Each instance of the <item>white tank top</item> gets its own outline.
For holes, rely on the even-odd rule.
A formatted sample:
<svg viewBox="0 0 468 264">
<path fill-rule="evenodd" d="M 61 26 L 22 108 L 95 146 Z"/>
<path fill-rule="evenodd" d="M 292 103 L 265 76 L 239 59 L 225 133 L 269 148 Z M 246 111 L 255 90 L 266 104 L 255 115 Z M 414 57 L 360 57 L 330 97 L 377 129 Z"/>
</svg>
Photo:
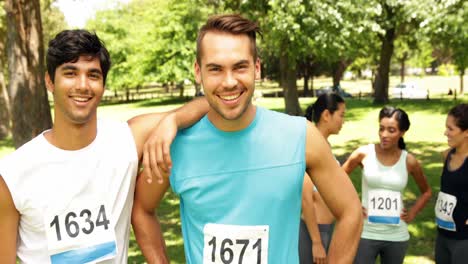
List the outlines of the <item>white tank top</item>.
<svg viewBox="0 0 468 264">
<path fill-rule="evenodd" d="M 0 161 L 0 172 L 12 195 L 14 203 L 20 215 L 17 255 L 22 263 L 82 263 L 92 260 L 99 263 L 127 263 L 127 255 L 130 227 L 130 220 L 138 161 L 136 148 L 131 131 L 127 123 L 99 120 L 96 139 L 85 148 L 75 151 L 67 151 L 57 148 L 49 143 L 42 134 L 33 139 L 11 154 Z"/>
<path fill-rule="evenodd" d="M 362 175 L 362 203 L 363 207 L 368 208 L 368 196 L 370 191 L 375 190 L 386 190 L 399 192 L 401 199 L 402 192 L 406 187 L 408 179 L 408 173 L 406 164 L 407 154 L 406 150 L 402 150 L 399 160 L 392 166 L 386 166 L 380 163 L 380 162 L 377 158 L 374 144 L 370 144 L 365 147 L 366 156 L 362 161 L 363 166 Z M 399 225 L 371 224 L 365 219 L 361 238 L 390 241 L 406 241 L 409 239 L 409 235 L 406 223 L 401 219 Z"/>
</svg>

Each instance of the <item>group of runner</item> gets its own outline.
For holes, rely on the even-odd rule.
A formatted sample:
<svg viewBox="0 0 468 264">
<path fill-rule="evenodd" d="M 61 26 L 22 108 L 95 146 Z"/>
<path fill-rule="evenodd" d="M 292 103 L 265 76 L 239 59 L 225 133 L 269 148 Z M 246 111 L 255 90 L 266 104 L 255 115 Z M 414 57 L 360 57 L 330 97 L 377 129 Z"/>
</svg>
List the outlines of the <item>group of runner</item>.
<svg viewBox="0 0 468 264">
<path fill-rule="evenodd" d="M 375 263 L 379 256 L 381 263 L 403 263 L 409 240 L 408 225 L 424 207 L 430 199 L 432 193 L 419 161 L 411 154 L 407 152 L 403 137 L 410 127 L 410 122 L 407 114 L 403 109 L 386 106 L 381 109 L 379 115 L 379 143 L 361 146 L 351 154 L 342 166 L 349 176 L 358 166 L 362 168 L 362 196 L 363 230 L 354 263 Z M 435 248 L 436 263 L 465 263 L 468 256 L 468 148 L 468 104 L 459 104 L 450 110 L 447 117 L 445 134 L 450 148 L 443 153 L 444 167 L 441 179 L 441 187 L 436 204 L 435 211 L 438 233 Z M 329 211 L 311 181 L 305 176 L 303 188 L 303 199 L 299 246 L 300 263 L 326 263 L 326 253 L 331 235 L 333 216 Z M 308 107 L 306 114 L 307 119 L 313 121 L 326 140 L 331 134 L 338 134 L 344 122 L 345 102 L 339 95 L 331 93 L 319 96 L 314 104 Z M 407 211 L 402 200 L 404 190 L 408 181 L 408 175 L 412 176 L 421 193 L 413 204 Z"/>
<path fill-rule="evenodd" d="M 408 234 L 406 226 L 427 203 L 431 193 L 418 161 L 405 151 L 403 136 L 409 127 L 408 117 L 402 109 L 385 108 L 379 113 L 381 143 L 358 148 L 341 168 L 333 156 L 326 138 L 339 132 L 343 123 L 346 104 L 338 95 L 330 94 L 318 98 L 309 116 L 317 126 L 300 117 L 293 117 L 251 104 L 256 79 L 260 78 L 261 68 L 256 46 L 258 24 L 238 15 L 212 16 L 200 30 L 197 40 L 197 57 L 194 66 L 195 80 L 203 86 L 205 96 L 171 112 L 148 114 L 135 117 L 125 123 L 97 119 L 97 107 L 103 94 L 107 73 L 111 66 L 109 53 L 96 35 L 85 30 L 67 30 L 60 33 L 48 44 L 46 84 L 54 99 L 54 126 L 0 161 L 0 263 L 15 263 L 17 256 L 22 263 L 126 263 L 131 220 L 137 241 L 148 263 L 169 263 L 160 224 L 154 213 L 169 186 L 179 195 L 186 263 L 297 263 L 310 253 L 308 262 L 351 263 L 356 260 L 360 263 L 372 263 L 378 253 L 383 260 L 401 261 L 407 246 Z M 448 152 L 439 201 L 441 212 L 437 215 L 439 227 L 452 233 L 439 232 L 436 254 L 442 261 L 450 258 L 466 241 L 466 200 L 466 161 L 466 105 L 462 105 L 449 113 L 446 132 L 452 151 Z M 408 173 L 416 180 L 422 194 L 408 212 L 402 208 L 401 192 L 406 185 Z M 363 166 L 363 200 L 362 204 L 347 174 L 359 165 Z M 309 246 L 303 246 L 310 230 Z M 137 177 L 140 164 L 144 168 Z"/>
</svg>

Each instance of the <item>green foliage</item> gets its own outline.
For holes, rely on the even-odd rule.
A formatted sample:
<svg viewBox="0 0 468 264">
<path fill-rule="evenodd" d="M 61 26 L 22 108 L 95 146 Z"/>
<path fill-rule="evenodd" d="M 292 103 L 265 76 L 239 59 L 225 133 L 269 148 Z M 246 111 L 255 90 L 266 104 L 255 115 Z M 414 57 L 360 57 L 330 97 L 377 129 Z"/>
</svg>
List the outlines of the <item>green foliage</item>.
<svg viewBox="0 0 468 264">
<path fill-rule="evenodd" d="M 42 21 L 43 35 L 44 47 L 47 49 L 48 44 L 50 40 L 54 38 L 56 34 L 63 30 L 67 28 L 67 26 L 64 15 L 58 8 L 52 4 L 56 1 L 48 0 L 40 0 L 41 8 L 41 17 Z"/>
<path fill-rule="evenodd" d="M 88 23 L 88 28 L 95 30 L 105 42 L 111 54 L 113 68 L 109 75 L 108 86 L 114 89 L 131 88 L 154 82 L 163 83 L 180 83 L 187 79 L 192 80 L 192 70 L 195 57 L 195 42 L 198 30 L 201 24 L 207 17 L 210 10 L 201 1 L 193 0 L 186 1 L 166 0 L 136 0 L 126 5 L 113 10 L 101 11 L 97 13 L 96 18 Z"/>
<path fill-rule="evenodd" d="M 451 54 L 452 60 L 455 65 L 458 72 L 462 74 L 468 66 L 468 23 L 467 25 L 468 17 L 468 2 L 462 0 L 442 2 L 444 8 L 433 20 L 433 25 L 432 37 L 434 46 L 443 50 L 447 53 Z"/>
<path fill-rule="evenodd" d="M 442 64 L 444 65 L 440 65 L 438 69 L 438 74 L 441 76 L 451 76 L 455 72 L 455 68 L 454 65 L 450 64 Z"/>
</svg>

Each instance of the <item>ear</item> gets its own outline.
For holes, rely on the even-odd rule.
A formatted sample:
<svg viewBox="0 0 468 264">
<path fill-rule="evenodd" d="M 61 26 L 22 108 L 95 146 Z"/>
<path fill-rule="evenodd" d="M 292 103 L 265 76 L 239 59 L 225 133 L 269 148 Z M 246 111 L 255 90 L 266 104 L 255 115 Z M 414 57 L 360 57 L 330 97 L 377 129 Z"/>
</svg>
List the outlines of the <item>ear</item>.
<svg viewBox="0 0 468 264">
<path fill-rule="evenodd" d="M 257 58 L 255 62 L 255 79 L 258 80 L 261 78 L 261 62 L 259 58 Z"/>
<path fill-rule="evenodd" d="M 320 119 L 320 121 L 323 121 L 328 122 L 331 118 L 331 114 L 329 110 L 327 109 L 325 109 L 322 113 Z"/>
<path fill-rule="evenodd" d="M 49 92 L 53 93 L 55 88 L 54 84 L 50 77 L 50 75 L 46 72 L 44 79 L 45 79 L 45 83 L 46 87 Z"/>
<path fill-rule="evenodd" d="M 195 81 L 199 84 L 201 84 L 202 79 L 201 76 L 201 70 L 200 66 L 196 60 L 194 64 L 194 69 Z"/>
<path fill-rule="evenodd" d="M 401 137 L 405 137 L 404 136 L 406 132 L 407 131 L 402 131 L 401 133 Z"/>
</svg>

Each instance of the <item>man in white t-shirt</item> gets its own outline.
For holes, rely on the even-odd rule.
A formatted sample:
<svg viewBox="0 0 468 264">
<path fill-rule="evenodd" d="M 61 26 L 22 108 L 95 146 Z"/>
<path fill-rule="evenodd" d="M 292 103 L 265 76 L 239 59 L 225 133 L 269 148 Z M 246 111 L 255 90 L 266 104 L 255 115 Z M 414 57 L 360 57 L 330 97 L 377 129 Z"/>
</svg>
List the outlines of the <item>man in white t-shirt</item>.
<svg viewBox="0 0 468 264">
<path fill-rule="evenodd" d="M 17 256 L 22 263 L 126 263 L 130 228 L 130 221 L 136 177 L 140 160 L 144 151 L 146 162 L 154 161 L 153 157 L 172 141 L 178 128 L 188 127 L 208 111 L 208 105 L 204 99 L 196 100 L 173 112 L 141 115 L 124 122 L 106 121 L 97 119 L 97 108 L 103 94 L 107 73 L 111 65 L 108 51 L 96 35 L 85 30 L 67 30 L 58 34 L 49 44 L 47 55 L 47 71 L 45 78 L 47 88 L 54 98 L 54 125 L 0 161 L 0 263 L 15 263 Z M 151 132 L 153 142 L 157 135 L 161 135 L 157 149 L 150 148 L 144 144 Z"/>
</svg>

